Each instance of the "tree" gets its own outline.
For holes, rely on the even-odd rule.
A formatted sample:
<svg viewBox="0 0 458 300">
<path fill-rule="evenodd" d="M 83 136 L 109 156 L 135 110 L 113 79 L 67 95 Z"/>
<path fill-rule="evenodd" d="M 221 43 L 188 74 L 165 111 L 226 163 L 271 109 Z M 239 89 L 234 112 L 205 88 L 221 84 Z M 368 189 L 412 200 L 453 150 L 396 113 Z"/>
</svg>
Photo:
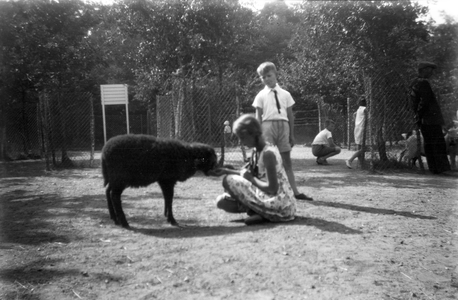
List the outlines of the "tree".
<svg viewBox="0 0 458 300">
<path fill-rule="evenodd" d="M 84 81 L 90 71 L 91 63 L 89 59 L 88 50 L 85 46 L 84 39 L 87 35 L 89 28 L 98 22 L 92 7 L 80 1 L 63 0 L 58 2 L 45 0 L 33 1 L 22 0 L 3 3 L 0 27 L 0 45 L 3 50 L 3 56 L 5 68 L 2 74 L 2 81 L 8 89 L 22 95 L 9 98 L 6 100 L 14 102 L 18 99 L 24 103 L 32 98 L 26 96 L 31 94 L 36 102 L 38 93 L 52 93 L 60 95 L 62 89 L 74 86 L 76 82 Z M 64 140 L 62 147 L 62 162 L 69 162 L 65 147 L 66 126 L 60 126 Z M 59 109 L 57 114 L 61 115 L 63 109 Z M 65 117 L 61 122 L 65 125 Z M 24 135 L 27 141 L 27 131 Z M 58 105 L 62 104 L 58 100 Z"/>
<path fill-rule="evenodd" d="M 436 63 L 438 67 L 432 79 L 433 85 L 440 102 L 446 123 L 449 124 L 452 120 L 456 118 L 456 113 L 458 109 L 458 54 L 456 50 L 458 47 L 458 23 L 450 21 L 436 26 L 431 26 L 430 30 L 431 34 L 429 39 L 429 43 L 425 43 L 419 50 L 419 57 L 425 60 L 429 60 Z"/>
<path fill-rule="evenodd" d="M 401 78 L 408 78 L 411 68 L 412 62 L 416 60 L 417 48 L 421 41 L 426 41 L 428 34 L 426 25 L 417 19 L 425 10 L 419 6 L 408 1 L 393 2 L 389 1 L 346 1 L 317 3 L 313 1 L 305 1 L 298 7 L 297 16 L 301 20 L 290 43 L 290 48 L 294 58 L 283 60 L 286 71 L 285 76 L 290 90 L 300 95 L 299 102 L 307 98 L 328 103 L 337 103 L 346 108 L 348 98 L 357 100 L 364 92 L 370 99 L 376 113 L 376 105 L 382 105 L 390 111 L 385 105 L 396 105 L 385 101 L 386 95 L 367 92 L 386 89 L 399 89 L 399 82 L 388 80 L 395 65 Z M 387 114 L 373 115 L 371 124 L 377 124 L 374 135 L 377 139 L 381 159 L 387 159 L 384 148 L 383 133 L 386 125 L 392 121 Z M 386 73 L 387 80 L 374 81 L 375 77 Z M 373 89 L 367 89 L 369 83 Z"/>
</svg>

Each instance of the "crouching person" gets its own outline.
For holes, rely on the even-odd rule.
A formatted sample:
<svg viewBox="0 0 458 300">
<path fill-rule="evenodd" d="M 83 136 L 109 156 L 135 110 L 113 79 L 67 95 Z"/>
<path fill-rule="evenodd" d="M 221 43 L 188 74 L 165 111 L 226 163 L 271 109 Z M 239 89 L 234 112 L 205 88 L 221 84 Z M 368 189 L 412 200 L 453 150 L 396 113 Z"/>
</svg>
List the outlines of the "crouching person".
<svg viewBox="0 0 458 300">
<path fill-rule="evenodd" d="M 332 136 L 332 132 L 335 126 L 335 121 L 327 119 L 325 123 L 325 129 L 319 132 L 315 138 L 312 143 L 312 154 L 317 157 L 316 162 L 320 165 L 328 165 L 327 158 L 337 155 L 341 152 L 341 148 L 335 145 Z"/>
<path fill-rule="evenodd" d="M 247 225 L 252 225 L 268 221 L 277 222 L 290 221 L 294 219 L 296 210 L 296 200 L 284 169 L 280 153 L 277 147 L 266 142 L 262 134 L 261 126 L 255 117 L 248 115 L 244 115 L 235 121 L 233 126 L 234 132 L 239 138 L 241 143 L 245 146 L 254 148 L 250 163 L 247 168 L 240 170 L 236 170 L 225 168 L 221 168 L 211 171 L 212 175 L 217 176 L 226 175 L 223 179 L 223 187 L 228 192 L 217 197 L 217 207 L 229 213 L 247 213 L 248 217 L 244 220 Z"/>
</svg>

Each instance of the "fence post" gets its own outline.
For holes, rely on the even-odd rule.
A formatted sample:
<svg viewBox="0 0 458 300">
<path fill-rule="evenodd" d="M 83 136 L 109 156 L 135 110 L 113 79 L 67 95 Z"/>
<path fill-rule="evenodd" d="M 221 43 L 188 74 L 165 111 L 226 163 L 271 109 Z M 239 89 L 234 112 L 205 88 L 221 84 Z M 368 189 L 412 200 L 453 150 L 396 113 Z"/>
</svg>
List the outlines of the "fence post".
<svg viewBox="0 0 458 300">
<path fill-rule="evenodd" d="M 49 151 L 50 147 L 49 134 L 50 134 L 49 129 L 49 121 L 48 117 L 49 111 L 49 107 L 47 101 L 47 97 L 46 93 L 42 92 L 39 96 L 39 100 L 41 109 L 40 108 L 43 129 L 42 130 L 42 140 L 43 138 L 42 144 L 44 149 L 43 150 L 45 156 L 46 166 L 46 170 L 50 172 L 50 166 Z"/>
<path fill-rule="evenodd" d="M 372 78 L 364 73 L 364 76 L 366 97 L 368 104 L 368 129 L 369 139 L 370 143 L 369 143 L 371 155 L 371 159 L 370 166 L 371 171 L 375 171 L 375 167 L 374 163 L 375 157 L 374 148 L 373 127 L 373 120 L 374 116 L 373 111 L 373 105 L 372 84 Z"/>
<path fill-rule="evenodd" d="M 213 140 L 213 133 L 211 125 L 212 114 L 211 113 L 211 104 L 209 101 L 207 104 L 207 129 L 209 130 L 209 134 L 208 138 L 209 138 L 207 141 L 208 143 Z"/>
<path fill-rule="evenodd" d="M 366 162 L 365 161 L 366 143 L 366 139 L 367 135 L 366 133 L 368 121 L 368 116 L 367 109 L 366 107 L 365 113 L 365 117 L 363 127 L 363 133 L 361 149 L 362 149 L 362 153 L 359 155 L 358 160 L 360 161 L 362 170 L 363 169 L 365 169 Z"/>
<path fill-rule="evenodd" d="M 94 102 L 93 95 L 89 93 L 90 116 L 90 135 L 91 145 L 90 160 L 89 164 L 92 168 L 94 162 L 95 142 L 95 120 L 93 104 Z"/>
<path fill-rule="evenodd" d="M 351 150 L 351 142 L 350 137 L 351 121 L 350 104 L 350 99 L 351 98 L 347 97 L 347 146 L 348 144 L 347 149 L 350 150 Z"/>
<path fill-rule="evenodd" d="M 319 98 L 317 99 L 318 113 L 318 121 L 319 131 L 320 133 L 322 129 L 321 125 L 322 127 L 321 123 L 322 125 L 321 118 L 321 98 Z"/>
</svg>

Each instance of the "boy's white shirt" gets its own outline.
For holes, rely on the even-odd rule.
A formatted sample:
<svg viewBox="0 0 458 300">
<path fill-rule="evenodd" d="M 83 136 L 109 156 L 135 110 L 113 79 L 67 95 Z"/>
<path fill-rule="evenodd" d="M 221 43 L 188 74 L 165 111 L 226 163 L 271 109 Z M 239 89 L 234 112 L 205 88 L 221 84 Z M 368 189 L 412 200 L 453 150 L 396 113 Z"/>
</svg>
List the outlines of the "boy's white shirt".
<svg viewBox="0 0 458 300">
<path fill-rule="evenodd" d="M 319 132 L 318 134 L 315 138 L 312 143 L 312 145 L 329 145 L 329 143 L 328 139 L 331 138 L 332 138 L 332 133 L 326 128 Z"/>
<path fill-rule="evenodd" d="M 267 86 L 257 94 L 253 102 L 252 106 L 256 108 L 261 108 L 263 113 L 262 117 L 262 121 L 275 120 L 282 120 L 289 121 L 287 114 L 287 109 L 295 104 L 294 100 L 289 92 L 283 89 L 277 84 L 274 88 L 270 88 Z M 278 113 L 278 109 L 276 105 L 275 95 L 273 90 L 277 90 L 277 95 L 280 105 L 280 114 Z"/>
</svg>

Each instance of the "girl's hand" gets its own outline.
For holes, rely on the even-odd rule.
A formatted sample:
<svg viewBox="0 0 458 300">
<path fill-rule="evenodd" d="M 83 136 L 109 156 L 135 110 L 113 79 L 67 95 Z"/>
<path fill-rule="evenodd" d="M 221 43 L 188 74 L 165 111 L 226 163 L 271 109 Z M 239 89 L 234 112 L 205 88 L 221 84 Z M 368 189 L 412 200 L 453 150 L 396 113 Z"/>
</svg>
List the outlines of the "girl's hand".
<svg viewBox="0 0 458 300">
<path fill-rule="evenodd" d="M 226 174 L 226 170 L 223 168 L 218 168 L 216 169 L 211 170 L 207 173 L 211 176 L 213 176 L 218 177 Z"/>
<path fill-rule="evenodd" d="M 247 180 L 251 182 L 252 182 L 253 178 L 254 178 L 252 174 L 249 170 L 245 169 L 243 169 L 242 171 L 241 169 L 240 175 Z"/>
</svg>

